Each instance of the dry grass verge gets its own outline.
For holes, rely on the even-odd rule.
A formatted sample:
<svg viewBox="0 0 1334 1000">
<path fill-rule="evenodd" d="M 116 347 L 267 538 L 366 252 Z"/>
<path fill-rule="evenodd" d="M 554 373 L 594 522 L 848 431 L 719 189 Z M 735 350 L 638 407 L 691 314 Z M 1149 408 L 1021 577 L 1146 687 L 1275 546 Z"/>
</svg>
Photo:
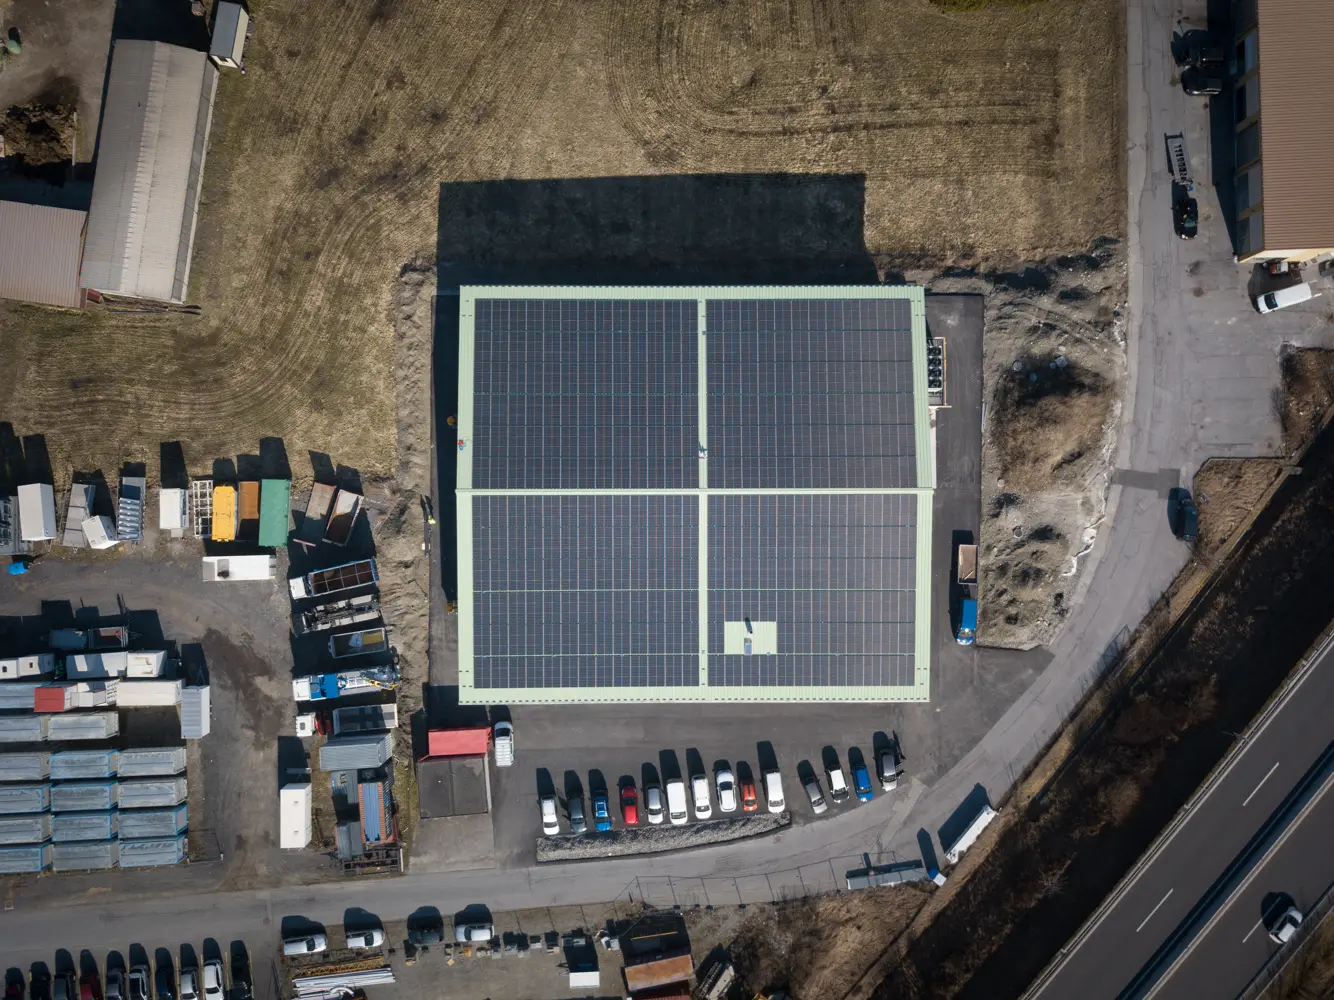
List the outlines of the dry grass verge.
<svg viewBox="0 0 1334 1000">
<path fill-rule="evenodd" d="M 1334 402 L 1334 352 L 1320 349 L 1294 349 L 1285 351 L 1281 359 L 1282 386 L 1276 390 L 1274 408 L 1279 418 L 1283 436 L 1284 455 L 1293 455 L 1312 439 Z"/>
<path fill-rule="evenodd" d="M 1195 476 L 1193 490 L 1200 514 L 1197 540 L 1195 544 L 1196 557 L 1204 559 L 1218 553 L 1222 546 L 1250 521 L 1283 471 L 1283 459 L 1256 458 L 1252 459 L 1211 459 L 1202 466 Z"/>
<path fill-rule="evenodd" d="M 1263 995 L 1264 1000 L 1327 1000 L 1334 995 L 1334 919 L 1327 917 L 1302 946 L 1300 950 Z"/>
</svg>

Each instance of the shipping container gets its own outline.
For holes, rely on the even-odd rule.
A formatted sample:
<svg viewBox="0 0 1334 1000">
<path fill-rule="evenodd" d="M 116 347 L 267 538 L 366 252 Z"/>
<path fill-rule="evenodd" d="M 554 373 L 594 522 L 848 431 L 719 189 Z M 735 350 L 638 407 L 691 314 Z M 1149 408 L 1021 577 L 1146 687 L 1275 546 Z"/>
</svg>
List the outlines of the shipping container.
<svg viewBox="0 0 1334 1000">
<path fill-rule="evenodd" d="M 275 578 L 277 570 L 276 556 L 271 555 L 234 555 L 230 556 L 205 556 L 202 560 L 202 582 L 246 582 L 271 580 Z"/>
<path fill-rule="evenodd" d="M 185 831 L 188 826 L 188 813 L 187 806 L 183 804 L 172 808 L 143 810 L 121 810 L 119 816 L 120 836 L 126 840 L 139 839 L 159 839 L 172 837 Z"/>
<path fill-rule="evenodd" d="M 333 737 L 320 748 L 320 769 L 325 771 L 354 770 L 380 767 L 393 756 L 393 734 L 389 732 L 380 733 Z"/>
<path fill-rule="evenodd" d="M 156 707 L 174 706 L 180 704 L 184 681 L 178 680 L 135 680 L 119 682 L 117 704 L 123 708 Z"/>
<path fill-rule="evenodd" d="M 51 540 L 57 537 L 56 515 L 53 486 L 46 484 L 25 484 L 18 487 L 20 532 L 22 540 L 27 541 Z"/>
<path fill-rule="evenodd" d="M 82 534 L 89 547 L 95 550 L 104 550 L 114 547 L 120 543 L 116 526 L 110 517 L 103 515 L 86 518 L 81 525 Z"/>
<path fill-rule="evenodd" d="M 47 723 L 47 739 L 54 741 L 94 740 L 105 739 L 118 735 L 119 731 L 119 717 L 116 711 L 105 712 L 69 712 L 62 714 L 45 716 Z"/>
<path fill-rule="evenodd" d="M 50 755 L 50 776 L 52 780 L 104 779 L 114 776 L 117 772 L 119 752 L 115 750 L 74 750 L 55 752 Z"/>
<path fill-rule="evenodd" d="M 212 479 L 196 479 L 191 481 L 188 494 L 188 514 L 192 531 L 195 537 L 201 539 L 208 539 L 212 538 L 213 483 Z"/>
<path fill-rule="evenodd" d="M 259 545 L 263 547 L 285 548 L 288 541 L 288 530 L 290 518 L 290 481 L 275 479 L 264 479 L 262 483 L 262 496 L 260 514 Z"/>
<path fill-rule="evenodd" d="M 0 743 L 23 743 L 44 741 L 47 737 L 49 716 L 40 716 L 32 714 L 0 716 Z"/>
<path fill-rule="evenodd" d="M 19 506 L 16 498 L 10 495 L 0 495 L 0 557 L 7 556 L 23 555 L 31 552 L 31 544 L 22 540 L 19 519 Z"/>
<path fill-rule="evenodd" d="M 322 537 L 324 520 L 327 516 L 337 489 L 327 484 L 315 483 L 312 488 L 303 519 L 301 535 L 311 541 L 317 541 Z"/>
<path fill-rule="evenodd" d="M 396 729 L 398 725 L 397 706 L 392 704 L 354 706 L 334 709 L 332 716 L 334 736 Z"/>
<path fill-rule="evenodd" d="M 0 845 L 39 844 L 51 839 L 52 818 L 50 813 L 35 813 L 27 815 L 0 818 Z"/>
<path fill-rule="evenodd" d="M 118 772 L 122 778 L 157 776 L 173 776 L 186 770 L 186 747 L 172 747 L 170 748 L 144 748 L 128 749 L 120 752 Z"/>
<path fill-rule="evenodd" d="M 9 681 L 54 676 L 56 669 L 56 656 L 52 653 L 43 653 L 0 659 L 0 681 Z"/>
<path fill-rule="evenodd" d="M 280 790 L 280 849 L 303 849 L 309 844 L 311 837 L 312 807 L 312 786 L 309 782 L 284 785 Z"/>
<path fill-rule="evenodd" d="M 78 653 L 66 657 L 66 676 L 72 680 L 89 680 L 102 678 L 123 677 L 138 679 L 152 679 L 160 677 L 166 670 L 168 661 L 166 651 L 129 651 L 119 650 L 96 653 Z"/>
<path fill-rule="evenodd" d="M 236 490 L 233 486 L 222 485 L 214 487 L 212 497 L 211 538 L 215 541 L 235 541 L 237 533 L 237 518 L 238 512 Z"/>
<path fill-rule="evenodd" d="M 146 840 L 134 840 L 124 839 L 120 840 L 119 863 L 122 868 L 152 867 L 179 864 L 187 858 L 187 843 L 184 835 L 170 838 Z"/>
<path fill-rule="evenodd" d="M 362 511 L 363 497 L 350 491 L 339 489 L 334 499 L 333 508 L 325 534 L 325 540 L 337 546 L 345 547 L 352 535 L 356 522 Z"/>
<path fill-rule="evenodd" d="M 41 872 L 51 867 L 52 861 L 52 845 L 46 844 L 40 846 L 18 847 L 9 847 L 0 849 L 0 874 L 24 874 Z"/>
<path fill-rule="evenodd" d="M 125 676 L 132 679 L 155 679 L 163 676 L 167 671 L 167 652 L 160 650 L 152 651 L 131 651 L 124 654 L 126 663 Z"/>
<path fill-rule="evenodd" d="M 116 691 L 120 681 L 114 678 L 106 680 L 78 681 L 45 684 L 37 688 L 34 693 L 33 710 L 40 713 L 57 713 L 80 709 L 93 709 L 113 706 L 117 703 Z"/>
<path fill-rule="evenodd" d="M 12 753 L 0 754 L 0 782 L 29 782 L 42 781 L 50 777 L 50 753 L 45 751 Z"/>
<path fill-rule="evenodd" d="M 88 542 L 83 530 L 83 524 L 93 513 L 96 490 L 93 484 L 72 483 L 68 499 L 64 530 L 61 541 L 64 546 L 74 548 L 87 548 Z"/>
<path fill-rule="evenodd" d="M 360 655 L 368 655 L 386 652 L 389 648 L 387 627 L 380 626 L 352 632 L 331 635 L 329 639 L 329 651 L 334 658 L 343 658 Z"/>
<path fill-rule="evenodd" d="M 323 569 L 289 580 L 289 588 L 294 599 L 323 596 L 355 587 L 372 585 L 378 582 L 378 574 L 374 558 L 354 561 Z"/>
<path fill-rule="evenodd" d="M 42 682 L 36 681 L 12 681 L 0 685 L 0 710 L 11 711 L 33 711 L 34 696 L 39 687 L 43 686 Z"/>
<path fill-rule="evenodd" d="M 208 685 L 186 687 L 183 691 L 180 710 L 181 722 L 181 739 L 200 739 L 208 735 L 211 730 L 210 689 Z"/>
<path fill-rule="evenodd" d="M 19 814 L 46 812 L 50 806 L 50 784 L 36 784 L 12 785 L 0 786 L 0 815 L 9 816 Z"/>
<path fill-rule="evenodd" d="M 118 803 L 118 782 L 112 781 L 66 783 L 55 784 L 50 787 L 50 807 L 53 812 L 87 812 L 108 810 L 116 807 Z"/>
<path fill-rule="evenodd" d="M 239 502 L 237 536 L 237 541 L 254 542 L 258 539 L 260 496 L 260 483 L 256 481 L 246 481 L 239 484 Z M 215 501 L 215 519 L 216 517 L 216 499 Z"/>
<path fill-rule="evenodd" d="M 120 784 L 119 796 L 121 809 L 145 808 L 161 808 L 173 806 L 185 802 L 187 795 L 187 783 L 185 777 L 123 780 Z"/>
<path fill-rule="evenodd" d="M 94 841 L 52 844 L 52 867 L 55 872 L 74 871 L 103 870 L 116 867 L 118 859 L 118 842 L 114 840 Z"/>
<path fill-rule="evenodd" d="M 188 525 L 187 490 L 162 488 L 159 492 L 159 529 L 170 534 L 174 538 L 182 538 Z"/>
<path fill-rule="evenodd" d="M 57 843 L 84 841 L 103 841 L 117 836 L 117 822 L 118 814 L 114 809 L 104 811 L 83 813 L 65 812 L 55 814 L 51 826 L 51 839 Z"/>
</svg>

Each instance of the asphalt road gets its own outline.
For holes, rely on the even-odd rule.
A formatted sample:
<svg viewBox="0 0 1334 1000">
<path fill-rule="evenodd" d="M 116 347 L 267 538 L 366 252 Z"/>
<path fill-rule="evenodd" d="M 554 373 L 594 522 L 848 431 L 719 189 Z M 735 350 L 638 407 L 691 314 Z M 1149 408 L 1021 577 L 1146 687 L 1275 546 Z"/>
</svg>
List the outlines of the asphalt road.
<svg viewBox="0 0 1334 1000">
<path fill-rule="evenodd" d="M 1334 880 L 1334 852 L 1330 848 L 1334 817 L 1334 778 L 1327 779 L 1318 798 L 1217 914 L 1210 927 L 1152 995 L 1157 1000 L 1195 1000 L 1200 997 L 1232 997 L 1238 995 L 1280 946 L 1269 938 L 1267 931 L 1289 904 L 1307 913 Z"/>
<path fill-rule="evenodd" d="M 1030 997 L 1037 998 L 1087 997 L 1091 1000 L 1118 996 L 1242 850 L 1330 743 L 1329 717 L 1334 709 L 1334 644 L 1329 645 L 1232 761 L 1221 778 L 1109 909 L 1103 912 L 1089 934 L 1067 954 L 1061 966 Z M 1321 868 L 1334 867 L 1334 859 L 1326 848 Z M 1269 890 L 1286 889 L 1296 895 L 1299 888 L 1270 883 Z M 1226 994 L 1210 990 L 1196 996 L 1221 996 Z"/>
</svg>

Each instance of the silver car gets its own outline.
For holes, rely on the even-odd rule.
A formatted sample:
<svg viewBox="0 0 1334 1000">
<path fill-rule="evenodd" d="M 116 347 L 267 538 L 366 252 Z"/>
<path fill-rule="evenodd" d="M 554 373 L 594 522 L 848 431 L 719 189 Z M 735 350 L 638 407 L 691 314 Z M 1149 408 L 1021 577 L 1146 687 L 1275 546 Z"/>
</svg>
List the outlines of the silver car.
<svg viewBox="0 0 1334 1000">
<path fill-rule="evenodd" d="M 817 777 L 813 777 L 803 785 L 814 813 L 818 815 L 826 812 L 828 807 L 823 795 L 821 786 Z"/>
</svg>

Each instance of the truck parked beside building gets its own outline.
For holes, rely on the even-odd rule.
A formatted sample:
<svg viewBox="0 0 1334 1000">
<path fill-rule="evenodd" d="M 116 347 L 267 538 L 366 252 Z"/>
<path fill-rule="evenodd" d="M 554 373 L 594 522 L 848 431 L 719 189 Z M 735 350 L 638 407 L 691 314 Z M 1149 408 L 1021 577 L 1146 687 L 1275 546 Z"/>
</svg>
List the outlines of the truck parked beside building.
<svg viewBox="0 0 1334 1000">
<path fill-rule="evenodd" d="M 978 578 L 978 546 L 974 544 L 960 544 L 957 553 L 957 582 L 962 592 L 959 625 L 956 635 L 957 642 L 962 645 L 971 645 L 975 642 L 978 614 L 977 594 Z"/>
<path fill-rule="evenodd" d="M 364 559 L 341 564 L 330 568 L 312 571 L 304 576 L 289 580 L 290 595 L 295 599 L 318 597 L 356 587 L 378 583 L 378 575 L 374 559 Z"/>
</svg>

